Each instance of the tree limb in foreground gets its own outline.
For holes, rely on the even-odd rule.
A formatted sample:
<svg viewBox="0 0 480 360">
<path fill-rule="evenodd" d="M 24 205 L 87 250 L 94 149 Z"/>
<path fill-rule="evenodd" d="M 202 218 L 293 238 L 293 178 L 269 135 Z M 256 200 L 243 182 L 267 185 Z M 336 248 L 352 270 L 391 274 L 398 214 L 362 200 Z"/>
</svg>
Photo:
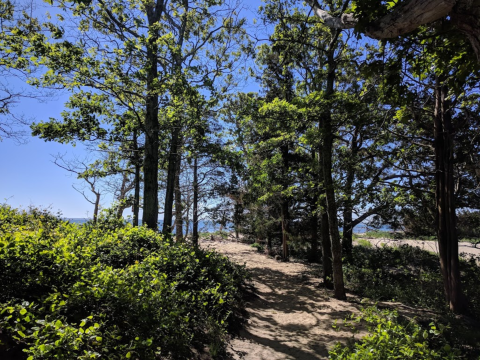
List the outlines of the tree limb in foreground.
<svg viewBox="0 0 480 360">
<path fill-rule="evenodd" d="M 381 39 L 394 38 L 412 31 L 421 26 L 448 16 L 457 29 L 466 35 L 470 42 L 474 50 L 478 60 L 480 61 L 480 0 L 411 0 L 398 6 L 390 13 L 376 20 L 367 26 L 364 30 L 365 35 L 375 39 Z M 332 16 L 329 12 L 321 8 L 316 0 L 306 0 L 318 17 L 323 20 L 326 26 L 336 29 L 350 29 L 355 27 L 359 20 L 352 14 L 347 13 L 343 14 L 339 17 Z"/>
</svg>

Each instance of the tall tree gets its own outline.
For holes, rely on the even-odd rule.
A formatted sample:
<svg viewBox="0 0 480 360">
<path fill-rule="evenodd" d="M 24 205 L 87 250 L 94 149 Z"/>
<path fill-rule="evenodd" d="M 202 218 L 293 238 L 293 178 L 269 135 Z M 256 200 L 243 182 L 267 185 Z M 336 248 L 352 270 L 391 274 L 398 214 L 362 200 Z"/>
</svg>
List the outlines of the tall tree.
<svg viewBox="0 0 480 360">
<path fill-rule="evenodd" d="M 233 69 L 233 62 L 241 55 L 238 50 L 244 38 L 241 27 L 243 23 L 235 9 L 235 4 L 227 4 L 222 1 L 156 1 L 144 4 L 136 0 L 126 2 L 97 0 L 93 1 L 60 1 L 59 8 L 61 14 L 73 15 L 73 19 L 78 29 L 75 43 L 68 40 L 47 42 L 45 38 L 31 40 L 42 45 L 36 47 L 36 54 L 50 70 L 37 84 L 61 84 L 75 91 L 80 88 L 91 87 L 94 95 L 103 94 L 111 98 L 116 112 L 125 107 L 137 114 L 145 137 L 143 169 L 144 174 L 143 221 L 149 227 L 156 228 L 158 216 L 158 188 L 159 138 L 163 130 L 170 140 L 168 168 L 167 195 L 165 206 L 167 220 L 171 218 L 174 176 L 176 168 L 175 157 L 178 129 L 178 117 L 168 128 L 160 129 L 159 114 L 161 107 L 169 106 L 174 109 L 198 88 L 212 91 L 214 82 Z M 90 118 L 87 129 L 95 128 L 96 118 Z M 166 221 L 165 231 L 170 231 L 171 222 Z M 58 18 L 63 22 L 63 15 Z"/>
<path fill-rule="evenodd" d="M 400 123 L 399 129 L 407 126 L 417 132 L 414 146 L 406 152 L 412 151 L 417 145 L 429 151 L 430 158 L 405 170 L 414 174 L 430 173 L 435 185 L 435 222 L 439 247 L 440 265 L 443 277 L 446 299 L 453 312 L 467 312 L 466 300 L 462 292 L 459 266 L 458 239 L 456 227 L 456 194 L 457 184 L 455 166 L 459 159 L 466 158 L 461 155 L 464 150 L 457 155 L 456 150 L 457 133 L 462 133 L 463 141 L 469 136 L 473 146 L 475 137 L 472 133 L 467 135 L 472 119 L 468 107 L 472 105 L 468 99 L 474 96 L 474 89 L 478 83 L 478 64 L 470 58 L 470 44 L 449 27 L 448 22 L 440 21 L 431 26 L 420 29 L 416 34 L 391 44 L 395 56 L 387 58 L 384 65 L 389 78 L 386 92 L 395 105 L 401 107 L 396 116 Z"/>
</svg>

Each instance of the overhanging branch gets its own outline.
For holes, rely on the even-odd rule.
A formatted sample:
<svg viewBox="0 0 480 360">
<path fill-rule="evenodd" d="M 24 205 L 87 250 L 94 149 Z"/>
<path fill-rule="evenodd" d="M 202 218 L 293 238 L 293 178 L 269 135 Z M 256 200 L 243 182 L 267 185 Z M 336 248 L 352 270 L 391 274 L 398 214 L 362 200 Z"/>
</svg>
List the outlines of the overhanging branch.
<svg viewBox="0 0 480 360">
<path fill-rule="evenodd" d="M 393 38 L 412 31 L 422 25 L 435 21 L 448 15 L 452 10 L 458 0 L 411 0 L 398 6 L 390 13 L 370 24 L 365 30 L 365 34 L 371 38 L 380 39 Z M 329 27 L 335 29 L 349 29 L 353 28 L 357 25 L 358 21 L 353 14 L 342 14 L 341 17 L 335 17 L 320 7 L 316 0 L 307 0 L 307 2 L 312 8 L 315 14 Z"/>
</svg>

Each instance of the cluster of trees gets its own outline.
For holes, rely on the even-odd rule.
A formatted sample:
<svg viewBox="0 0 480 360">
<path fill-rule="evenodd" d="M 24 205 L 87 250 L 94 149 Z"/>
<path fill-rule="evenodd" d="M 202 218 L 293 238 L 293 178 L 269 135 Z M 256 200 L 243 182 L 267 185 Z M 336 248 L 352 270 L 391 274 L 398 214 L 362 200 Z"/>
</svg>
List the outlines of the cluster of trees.
<svg viewBox="0 0 480 360">
<path fill-rule="evenodd" d="M 233 223 L 236 231 L 266 241 L 271 252 L 279 243 L 284 260 L 288 259 L 291 246 L 307 244 L 309 259 L 322 259 L 325 285 L 334 287 L 336 298 L 345 299 L 341 261 L 351 253 L 353 228 L 366 219 L 398 228 L 407 224 L 435 224 L 429 230 L 437 233 L 446 298 L 452 311 L 460 312 L 467 308 L 462 294 L 458 261 L 457 208 L 479 208 L 478 175 L 480 171 L 479 145 L 478 87 L 480 79 L 477 2 L 445 0 L 415 1 L 309 1 L 306 6 L 296 1 L 272 0 L 259 9 L 259 16 L 270 33 L 255 51 L 237 3 L 214 0 L 156 0 L 151 2 L 104 0 L 62 0 L 55 3 L 56 20 L 41 22 L 26 13 L 17 14 L 9 1 L 1 0 L 2 33 L 0 38 L 1 68 L 41 69 L 39 76 L 29 78 L 31 84 L 40 88 L 62 88 L 72 92 L 61 118 L 32 124 L 33 134 L 46 140 L 65 143 L 92 142 L 104 155 L 77 174 L 80 178 L 118 176 L 123 180 L 117 200 L 125 206 L 134 206 L 134 225 L 139 223 L 139 208 L 143 208 L 142 223 L 157 230 L 159 213 L 163 213 L 163 233 L 168 234 L 175 228 L 178 242 L 188 235 L 189 222 L 193 222 L 192 243 L 198 244 L 198 223 L 203 204 L 221 224 Z M 259 93 L 233 93 L 240 64 L 249 55 L 256 61 L 249 81 L 258 81 Z"/>
</svg>

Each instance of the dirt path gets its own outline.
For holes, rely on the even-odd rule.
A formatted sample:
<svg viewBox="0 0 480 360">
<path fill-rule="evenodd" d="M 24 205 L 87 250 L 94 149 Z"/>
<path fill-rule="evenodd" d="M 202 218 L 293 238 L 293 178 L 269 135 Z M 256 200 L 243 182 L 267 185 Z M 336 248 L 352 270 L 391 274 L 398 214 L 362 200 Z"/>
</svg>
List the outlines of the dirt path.
<svg viewBox="0 0 480 360">
<path fill-rule="evenodd" d="M 205 248 L 214 248 L 239 264 L 245 263 L 252 274 L 257 295 L 246 307 L 250 317 L 247 325 L 238 338 L 232 340 L 230 347 L 231 359 L 262 360 L 301 360 L 328 359 L 328 351 L 338 342 L 346 343 L 352 337 L 352 333 L 343 331 L 335 331 L 332 327 L 335 321 L 341 322 L 353 312 L 358 314 L 358 300 L 347 294 L 349 301 L 339 301 L 332 298 L 333 292 L 318 287 L 320 280 L 320 267 L 291 262 L 287 263 L 277 261 L 264 255 L 251 246 L 233 241 L 203 239 L 200 245 Z M 398 246 L 406 244 L 437 253 L 437 242 L 429 241 L 407 240 L 368 239 L 375 247 L 384 243 L 388 246 Z M 480 256 L 480 250 L 467 243 L 460 243 L 459 251 Z M 407 314 L 411 309 L 400 304 L 389 303 Z M 366 334 L 361 332 L 354 335 L 357 339 Z"/>
<path fill-rule="evenodd" d="M 201 244 L 203 248 L 212 247 L 224 254 L 237 263 L 245 264 L 252 274 L 258 297 L 249 303 L 247 307 L 250 317 L 247 327 L 241 334 L 240 338 L 234 339 L 231 344 L 232 359 L 299 360 L 328 359 L 328 351 L 337 341 L 345 342 L 353 337 L 351 333 L 342 331 L 337 332 L 331 327 L 335 320 L 341 322 L 353 312 L 358 312 L 358 306 L 349 302 L 336 300 L 331 297 L 332 293 L 318 287 L 320 270 L 316 268 L 298 263 L 283 263 L 267 257 L 248 245 L 234 242 L 203 240 Z M 356 334 L 357 338 L 363 334 Z"/>
</svg>

